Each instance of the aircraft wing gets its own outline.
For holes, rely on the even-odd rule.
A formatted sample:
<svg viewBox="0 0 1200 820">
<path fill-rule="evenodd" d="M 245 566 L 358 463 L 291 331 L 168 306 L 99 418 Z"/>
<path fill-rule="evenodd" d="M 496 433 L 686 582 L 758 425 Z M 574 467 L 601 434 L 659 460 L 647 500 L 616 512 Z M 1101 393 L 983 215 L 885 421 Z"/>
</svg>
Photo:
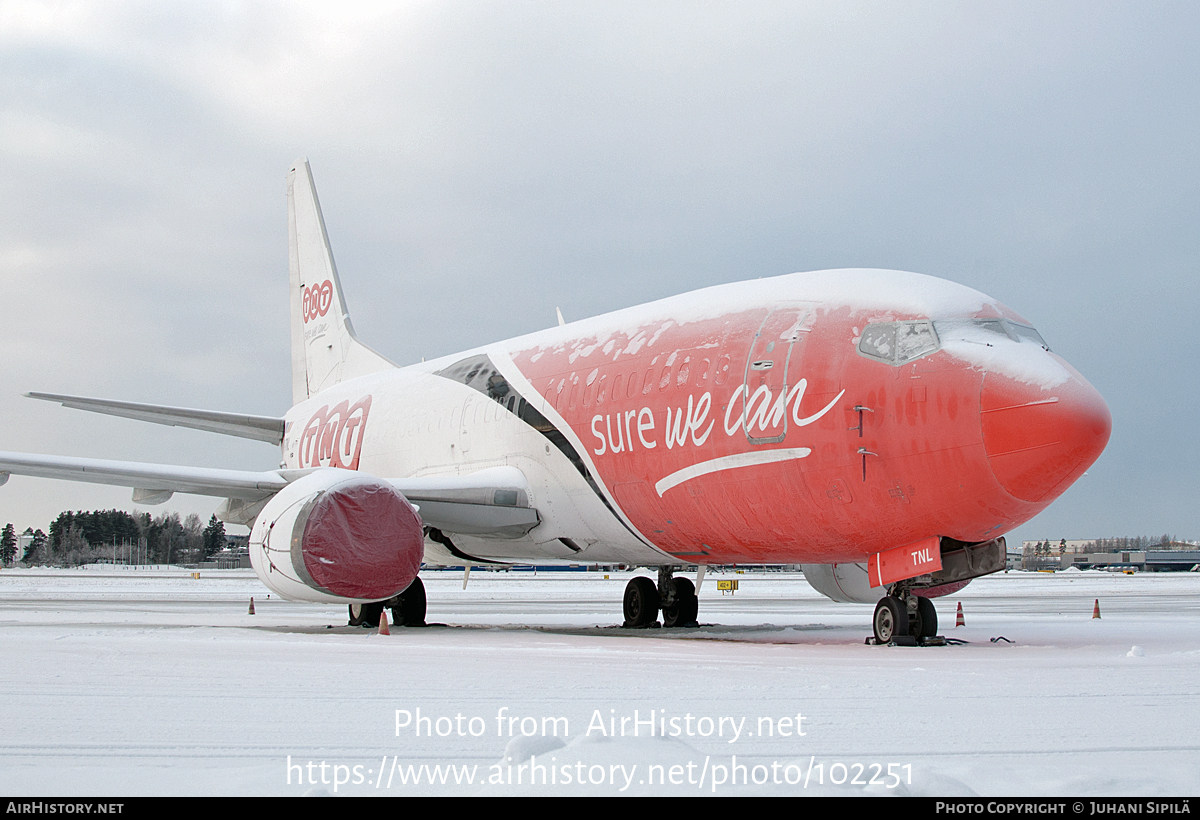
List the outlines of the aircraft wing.
<svg viewBox="0 0 1200 820">
<path fill-rule="evenodd" d="M 173 426 L 186 427 L 262 441 L 277 445 L 281 443 L 284 435 L 284 419 L 280 418 L 117 401 L 46 393 L 32 392 L 24 395 L 32 398 L 56 402 L 66 407 Z"/>
<path fill-rule="evenodd" d="M 9 474 L 27 475 L 46 478 L 123 486 L 161 493 L 183 492 L 194 494 L 257 501 L 273 495 L 305 471 L 265 471 L 261 472 L 189 467 L 109 460 L 0 452 L 0 470 L 6 481 Z"/>
<path fill-rule="evenodd" d="M 0 485 L 12 474 L 121 486 L 134 488 L 134 502 L 152 504 L 164 502 L 175 492 L 236 499 L 252 503 L 265 500 L 312 470 L 243 471 L 109 460 L 0 452 Z M 491 537 L 520 537 L 541 522 L 537 510 L 531 506 L 528 484 L 520 470 L 514 467 L 497 467 L 462 476 L 392 479 L 387 480 L 417 507 L 423 522 L 446 532 Z"/>
<path fill-rule="evenodd" d="M 462 476 L 389 479 L 390 483 L 419 508 L 419 515 L 426 524 L 450 533 L 488 537 L 521 537 L 540 523 L 539 513 L 531 504 L 528 483 L 523 473 L 514 466 L 491 468 Z"/>
</svg>

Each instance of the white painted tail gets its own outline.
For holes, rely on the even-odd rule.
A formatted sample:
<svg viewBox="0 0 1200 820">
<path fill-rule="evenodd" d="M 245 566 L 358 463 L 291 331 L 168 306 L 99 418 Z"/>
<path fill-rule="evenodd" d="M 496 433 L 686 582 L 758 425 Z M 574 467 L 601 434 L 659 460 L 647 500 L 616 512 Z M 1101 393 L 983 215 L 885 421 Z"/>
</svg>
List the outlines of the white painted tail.
<svg viewBox="0 0 1200 820">
<path fill-rule="evenodd" d="M 298 159 L 288 172 L 289 258 L 293 388 L 293 402 L 298 403 L 345 380 L 391 368 L 395 365 L 359 341 L 354 332 L 346 307 L 315 188 L 307 159 Z"/>
</svg>

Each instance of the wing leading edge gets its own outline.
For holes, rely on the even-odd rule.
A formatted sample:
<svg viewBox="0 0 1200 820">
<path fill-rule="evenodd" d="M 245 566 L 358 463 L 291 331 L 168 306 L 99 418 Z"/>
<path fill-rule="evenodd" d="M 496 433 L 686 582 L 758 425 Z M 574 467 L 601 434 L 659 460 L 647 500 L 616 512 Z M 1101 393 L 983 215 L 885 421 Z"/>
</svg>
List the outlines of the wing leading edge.
<svg viewBox="0 0 1200 820">
<path fill-rule="evenodd" d="M 12 474 L 131 487 L 138 489 L 172 493 L 177 492 L 255 501 L 270 497 L 306 471 L 244 471 L 209 468 L 184 467 L 137 462 L 0 452 L 0 471 L 6 475 Z"/>
</svg>

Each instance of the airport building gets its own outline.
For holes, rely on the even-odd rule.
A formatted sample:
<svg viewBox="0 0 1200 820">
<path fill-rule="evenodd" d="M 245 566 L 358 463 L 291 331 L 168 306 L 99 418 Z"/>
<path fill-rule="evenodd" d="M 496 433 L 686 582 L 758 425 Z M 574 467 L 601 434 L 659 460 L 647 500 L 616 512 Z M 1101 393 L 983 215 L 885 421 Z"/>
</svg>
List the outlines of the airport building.
<svg viewBox="0 0 1200 820">
<path fill-rule="evenodd" d="M 1022 569 L 1032 570 L 1077 568 L 1082 569 L 1132 569 L 1142 571 L 1200 571 L 1200 545 L 1194 543 L 1174 541 L 1154 545 L 1145 549 L 1104 551 L 1097 549 L 1097 539 L 1085 540 L 1023 541 Z"/>
</svg>

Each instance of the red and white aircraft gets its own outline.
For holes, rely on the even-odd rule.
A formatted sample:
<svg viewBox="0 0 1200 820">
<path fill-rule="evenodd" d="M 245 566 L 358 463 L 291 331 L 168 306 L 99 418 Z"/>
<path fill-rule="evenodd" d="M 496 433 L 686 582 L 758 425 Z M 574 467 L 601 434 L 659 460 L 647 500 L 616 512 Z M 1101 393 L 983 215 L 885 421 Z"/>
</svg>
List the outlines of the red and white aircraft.
<svg viewBox="0 0 1200 820">
<path fill-rule="evenodd" d="M 308 163 L 301 159 L 288 172 L 293 406 L 281 419 L 44 394 L 29 394 L 81 409 L 267 441 L 282 448 L 280 468 L 257 473 L 0 452 L 1 472 L 131 486 L 137 503 L 161 503 L 176 491 L 223 497 L 219 518 L 251 526 L 250 555 L 261 582 L 287 599 L 349 603 L 352 621 L 374 621 L 387 605 L 403 623 L 423 623 L 426 595 L 417 575 L 420 564 L 613 563 L 658 568 L 658 580 L 637 576 L 624 592 L 626 626 L 679 625 L 696 623 L 696 588 L 676 568 L 736 564 L 801 564 L 814 588 L 837 600 L 877 603 L 873 627 L 878 641 L 934 635 L 937 617 L 928 599 L 1005 566 L 1004 532 L 1034 516 L 1068 488 L 1102 452 L 1110 435 L 1111 415 L 1099 394 L 1015 312 L 978 291 L 923 275 L 883 270 L 825 270 L 713 287 L 402 368 L 359 342 L 349 320 Z"/>
</svg>

